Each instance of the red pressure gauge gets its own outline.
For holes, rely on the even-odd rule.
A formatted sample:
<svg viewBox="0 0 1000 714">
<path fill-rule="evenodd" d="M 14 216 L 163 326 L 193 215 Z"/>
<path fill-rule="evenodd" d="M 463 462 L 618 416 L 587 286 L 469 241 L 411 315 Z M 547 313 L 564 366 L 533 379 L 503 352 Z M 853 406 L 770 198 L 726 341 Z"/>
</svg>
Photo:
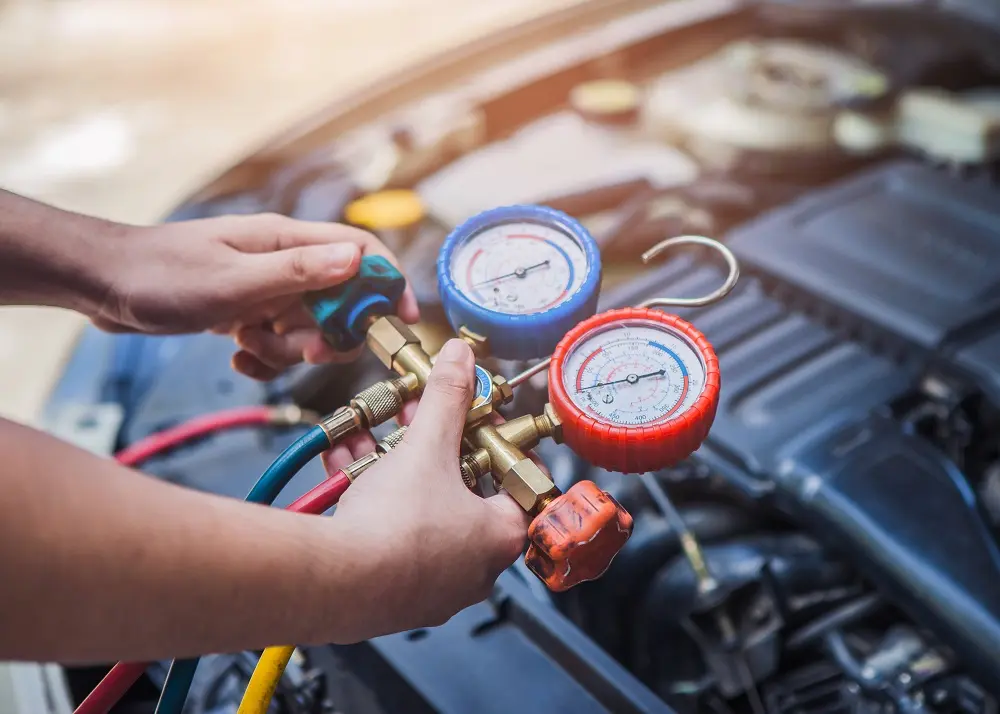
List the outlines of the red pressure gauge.
<svg viewBox="0 0 1000 714">
<path fill-rule="evenodd" d="M 596 466 L 622 473 L 641 473 L 670 467 L 693 453 L 705 439 L 716 414 L 721 380 L 718 360 L 708 340 L 687 321 L 657 310 L 642 308 L 627 308 L 600 313 L 580 323 L 561 340 L 552 356 L 548 374 L 550 400 L 563 425 L 564 441 L 579 455 Z"/>
</svg>

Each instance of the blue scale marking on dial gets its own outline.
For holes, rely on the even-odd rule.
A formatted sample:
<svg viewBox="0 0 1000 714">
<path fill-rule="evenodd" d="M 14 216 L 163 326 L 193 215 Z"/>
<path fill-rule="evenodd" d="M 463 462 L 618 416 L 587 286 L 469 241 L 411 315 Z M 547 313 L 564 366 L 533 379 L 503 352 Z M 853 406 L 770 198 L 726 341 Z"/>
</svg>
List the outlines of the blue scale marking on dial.
<svg viewBox="0 0 1000 714">
<path fill-rule="evenodd" d="M 674 351 L 662 344 L 651 340 L 646 340 L 647 344 L 668 354 L 674 359 L 679 366 L 683 377 L 688 377 L 689 374 L 685 364 Z M 626 339 L 620 339 L 598 349 L 598 352 L 602 351 L 608 347 L 622 343 L 632 342 L 634 340 Z M 601 375 L 597 373 L 591 387 L 597 386 L 600 383 Z"/>
<path fill-rule="evenodd" d="M 647 342 L 650 346 L 663 351 L 670 355 L 677 363 L 680 367 L 682 376 L 686 377 L 689 375 L 685 364 L 674 351 L 663 345 L 657 342 L 651 340 Z"/>
</svg>

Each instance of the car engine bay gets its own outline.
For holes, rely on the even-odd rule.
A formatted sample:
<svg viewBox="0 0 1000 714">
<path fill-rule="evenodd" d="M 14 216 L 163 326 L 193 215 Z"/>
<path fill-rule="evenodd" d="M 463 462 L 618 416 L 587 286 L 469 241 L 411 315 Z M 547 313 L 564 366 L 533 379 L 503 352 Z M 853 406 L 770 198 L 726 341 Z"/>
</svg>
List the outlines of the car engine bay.
<svg viewBox="0 0 1000 714">
<path fill-rule="evenodd" d="M 700 295 L 723 281 L 722 267 L 710 254 L 693 249 L 655 268 L 637 267 L 638 253 L 667 235 L 695 233 L 721 238 L 741 260 L 742 280 L 726 301 L 675 312 L 707 335 L 720 359 L 723 385 L 718 413 L 706 444 L 682 465 L 645 478 L 602 472 L 561 446 L 546 442 L 537 451 L 560 488 L 591 478 L 635 517 L 634 534 L 602 579 L 550 594 L 519 564 L 503 574 L 491 599 L 460 613 L 446 625 L 351 645 L 303 650 L 286 673 L 274 705 L 277 712 L 658 712 L 739 714 L 996 714 L 1000 693 L 1000 58 L 1000 10 L 992 3 L 761 2 L 690 5 L 680 1 L 650 6 L 604 26 L 604 35 L 556 41 L 492 71 L 517 88 L 475 99 L 491 79 L 480 76 L 347 133 L 330 121 L 249 160 L 180 207 L 170 219 L 269 211 L 309 220 L 341 220 L 356 197 L 384 189 L 413 189 L 427 209 L 418 225 L 379 233 L 396 252 L 420 300 L 428 342 L 447 337 L 433 268 L 438 247 L 454 225 L 484 208 L 521 202 L 549 205 L 582 220 L 600 244 L 606 269 L 601 309 L 635 304 L 656 294 Z M 229 373 L 229 341 L 215 336 L 148 338 L 87 331 L 45 415 L 51 431 L 106 452 L 205 411 L 243 404 L 294 402 L 305 409 L 326 412 L 379 375 L 380 365 L 367 357 L 349 367 L 301 367 L 263 386 Z M 282 431 L 218 435 L 150 461 L 147 472 L 195 488 L 240 497 L 291 437 Z M 240 656 L 217 656 L 199 670 L 189 711 L 228 712 L 250 673 Z M 624 78 L 642 90 L 639 109 L 596 119 L 571 89 L 586 81 Z M 547 400 L 544 378 L 520 387 L 508 414 L 536 413 Z M 696 539 L 716 587 L 701 588 L 685 550 L 685 537 Z M 324 477 L 315 465 L 297 476 L 280 505 Z M 565 55 L 580 44 L 590 53 L 556 71 L 541 55 Z M 86 692 L 101 672 L 70 669 L 73 692 Z M 151 711 L 140 687 L 116 711 Z M 511 375 L 527 365 L 504 362 L 495 371 Z"/>
</svg>

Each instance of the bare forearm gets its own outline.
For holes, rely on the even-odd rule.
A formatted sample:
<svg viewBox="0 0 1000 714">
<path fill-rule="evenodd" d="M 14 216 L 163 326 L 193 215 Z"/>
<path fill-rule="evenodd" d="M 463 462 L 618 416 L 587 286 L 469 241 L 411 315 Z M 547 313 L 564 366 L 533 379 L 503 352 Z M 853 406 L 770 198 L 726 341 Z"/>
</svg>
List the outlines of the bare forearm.
<svg viewBox="0 0 1000 714">
<path fill-rule="evenodd" d="M 336 619 L 347 617 L 350 575 L 364 577 L 364 565 L 338 536 L 332 519 L 297 515 L 202 494 L 163 483 L 85 453 L 32 430 L 0 421 L 0 452 L 5 463 L 0 481 L 0 583 L 0 658 L 70 661 L 138 660 L 257 648 L 278 643 L 305 643 L 338 639 L 338 631 L 353 627 Z"/>
<path fill-rule="evenodd" d="M 0 190 L 0 304 L 44 305 L 74 309 L 89 315 L 98 310 L 108 288 L 105 273 L 116 261 L 115 243 L 128 228 L 121 225 L 64 211 Z"/>
</svg>

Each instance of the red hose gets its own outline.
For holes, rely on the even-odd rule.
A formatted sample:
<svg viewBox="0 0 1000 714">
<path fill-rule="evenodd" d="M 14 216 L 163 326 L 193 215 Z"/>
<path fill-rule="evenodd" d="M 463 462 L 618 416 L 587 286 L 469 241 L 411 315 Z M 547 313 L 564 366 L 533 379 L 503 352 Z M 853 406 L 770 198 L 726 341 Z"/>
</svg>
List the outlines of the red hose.
<svg viewBox="0 0 1000 714">
<path fill-rule="evenodd" d="M 221 431 L 244 427 L 270 425 L 290 425 L 306 417 L 300 412 L 288 411 L 265 406 L 252 406 L 220 411 L 194 418 L 175 427 L 151 435 L 129 446 L 116 454 L 115 459 L 123 465 L 133 467 L 161 453 L 197 438 Z M 77 708 L 73 714 L 105 714 L 119 701 L 146 670 L 150 663 L 138 663 L 118 662 Z M 331 495 L 315 497 L 307 501 L 307 494 L 298 501 L 315 502 L 317 507 L 328 501 Z M 320 514 L 336 503 L 346 486 L 335 495 L 332 503 L 319 511 Z"/>
<path fill-rule="evenodd" d="M 265 406 L 252 406 L 220 411 L 194 418 L 177 426 L 151 435 L 127 447 L 118 453 L 115 458 L 120 463 L 127 466 L 134 466 L 147 460 L 158 454 L 197 438 L 220 431 L 242 427 L 276 424 L 275 410 Z"/>
<path fill-rule="evenodd" d="M 150 663 L 134 663 L 118 662 L 79 706 L 73 714 L 106 714 L 125 694 L 146 670 Z M 345 472 L 340 470 L 288 506 L 286 510 L 300 513 L 318 515 L 333 507 L 352 483 Z"/>
<path fill-rule="evenodd" d="M 333 507 L 351 484 L 350 480 L 345 472 L 341 470 L 335 473 L 323 482 L 306 493 L 287 507 L 288 511 L 318 515 Z"/>
<path fill-rule="evenodd" d="M 118 662 L 77 708 L 73 714 L 106 714 L 128 691 L 147 669 L 150 663 L 140 663 Z"/>
</svg>

